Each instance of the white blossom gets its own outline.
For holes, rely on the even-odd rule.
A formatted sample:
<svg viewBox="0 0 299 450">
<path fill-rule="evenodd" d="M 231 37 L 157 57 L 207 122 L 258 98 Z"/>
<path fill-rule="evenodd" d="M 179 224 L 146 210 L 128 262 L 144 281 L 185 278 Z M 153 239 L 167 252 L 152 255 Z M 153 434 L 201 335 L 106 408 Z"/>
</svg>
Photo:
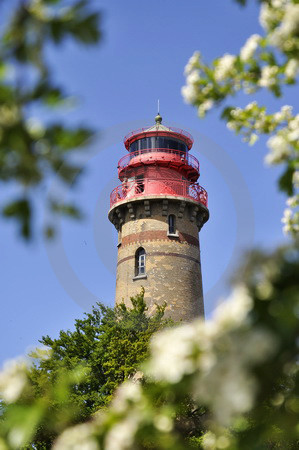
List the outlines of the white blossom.
<svg viewBox="0 0 299 450">
<path fill-rule="evenodd" d="M 16 426 L 18 427 L 12 427 L 9 431 L 8 436 L 8 440 L 12 447 L 15 448 L 22 448 L 26 438 L 26 431 L 24 427 L 20 427 Z M 1 447 L 0 445 L 0 450 L 2 450 Z"/>
<path fill-rule="evenodd" d="M 273 65 L 275 66 L 264 66 L 262 69 L 261 77 L 258 83 L 260 86 L 265 87 L 270 87 L 276 84 L 276 76 L 278 72 L 278 66 Z"/>
<path fill-rule="evenodd" d="M 292 115 L 292 106 L 286 105 L 284 105 L 279 112 L 275 113 L 273 117 L 274 117 L 275 121 L 280 122 L 285 121 L 291 119 Z"/>
<path fill-rule="evenodd" d="M 156 428 L 160 431 L 165 432 L 169 432 L 171 431 L 173 427 L 173 423 L 171 419 L 167 416 L 165 415 L 159 414 L 154 417 L 154 424 Z"/>
<path fill-rule="evenodd" d="M 135 434 L 138 428 L 140 419 L 140 415 L 136 412 L 132 413 L 123 420 L 116 423 L 108 432 L 105 438 L 104 446 L 105 450 L 127 450 L 131 449 L 134 439 Z"/>
<path fill-rule="evenodd" d="M 255 130 L 261 132 L 263 131 L 267 121 L 266 120 L 266 113 L 263 109 L 263 111 L 259 111 L 258 117 L 256 119 L 254 126 Z"/>
<path fill-rule="evenodd" d="M 276 28 L 272 34 L 271 39 L 271 43 L 280 47 L 284 47 L 287 39 L 291 37 L 293 33 L 296 33 L 299 27 L 299 4 L 288 3 L 285 8 L 285 13 L 282 19 L 280 26 Z"/>
<path fill-rule="evenodd" d="M 207 84 L 207 85 L 203 87 L 201 91 L 203 93 L 201 94 L 208 95 L 213 89 L 213 85 L 210 83 Z"/>
<path fill-rule="evenodd" d="M 299 196 L 298 194 L 289 198 L 287 201 L 288 208 L 284 209 L 284 214 L 281 220 L 281 221 L 284 225 L 283 227 L 283 231 L 286 235 L 290 234 L 294 234 L 297 235 L 299 231 L 299 213 L 298 209 L 299 203 Z"/>
<path fill-rule="evenodd" d="M 214 103 L 213 100 L 210 99 L 205 101 L 198 107 L 198 113 L 199 117 L 204 117 L 206 112 L 211 109 Z"/>
<path fill-rule="evenodd" d="M 298 188 L 299 188 L 299 170 L 296 170 L 293 175 L 293 177 L 292 181 L 295 187 Z"/>
<path fill-rule="evenodd" d="M 252 111 L 250 110 L 254 109 L 258 106 L 256 101 L 254 101 L 250 103 L 245 107 L 245 111 Z"/>
<path fill-rule="evenodd" d="M 230 75 L 231 75 L 234 68 L 235 60 L 236 62 L 236 57 L 233 55 L 229 54 L 225 54 L 222 58 L 219 59 L 215 70 L 215 78 L 217 81 L 221 81 L 228 77 Z"/>
<path fill-rule="evenodd" d="M 284 161 L 290 156 L 291 152 L 290 148 L 288 143 L 284 137 L 280 135 L 277 135 L 270 137 L 267 142 L 267 145 L 270 149 L 270 153 L 267 154 L 265 158 L 265 162 L 270 165 L 274 164 L 278 164 Z"/>
<path fill-rule="evenodd" d="M 264 2 L 261 6 L 260 12 L 259 19 L 261 25 L 265 30 L 269 31 L 273 25 L 278 19 L 279 21 L 279 16 L 277 12 L 267 4 Z"/>
<path fill-rule="evenodd" d="M 291 131 L 288 135 L 288 140 L 291 142 L 297 142 L 299 138 L 299 129 L 298 129 Z"/>
<path fill-rule="evenodd" d="M 288 208 L 284 210 L 284 214 L 281 220 L 282 223 L 284 224 L 283 231 L 286 234 L 290 233 L 292 229 L 291 222 L 292 214 L 292 210 Z"/>
<path fill-rule="evenodd" d="M 287 64 L 285 70 L 285 74 L 287 78 L 294 79 L 297 75 L 299 68 L 299 60 L 292 58 L 294 59 L 290 59 Z"/>
<path fill-rule="evenodd" d="M 275 8 L 280 8 L 284 6 L 289 0 L 272 0 L 271 3 L 271 5 Z"/>
<path fill-rule="evenodd" d="M 290 208 L 294 208 L 298 206 L 299 206 L 299 195 L 296 195 L 288 198 L 286 204 L 287 202 L 287 204 Z"/>
<path fill-rule="evenodd" d="M 184 73 L 186 76 L 190 74 L 193 70 L 199 66 L 200 62 L 200 52 L 196 51 L 189 60 L 186 66 L 185 65 Z"/>
<path fill-rule="evenodd" d="M 253 407 L 256 390 L 256 381 L 250 374 L 248 367 L 267 358 L 276 348 L 277 344 L 274 336 L 264 329 L 249 328 L 247 333 L 229 334 L 233 330 L 244 330 L 243 326 L 246 325 L 248 311 L 252 306 L 252 302 L 247 293 L 237 289 L 230 300 L 224 303 L 225 311 L 217 311 L 221 318 L 218 322 L 218 332 L 212 338 L 212 345 L 208 350 L 207 354 L 215 354 L 209 365 L 201 364 L 205 352 L 200 353 L 199 358 L 200 371 L 194 381 L 194 394 L 198 401 L 208 404 L 220 423 L 228 426 L 232 417 L 248 411 Z M 239 310 L 237 305 L 239 298 L 242 306 Z M 231 306 L 231 312 L 232 318 L 227 317 Z"/>
<path fill-rule="evenodd" d="M 45 128 L 41 121 L 39 119 L 32 117 L 28 119 L 27 119 L 25 123 L 25 126 L 28 132 L 31 136 L 32 138 L 37 139 L 38 139 L 44 136 L 45 132 Z"/>
<path fill-rule="evenodd" d="M 240 57 L 241 61 L 246 62 L 250 60 L 253 56 L 258 46 L 261 39 L 261 38 L 262 37 L 257 34 L 253 34 L 255 35 L 250 36 L 243 47 L 242 48 L 240 52 Z"/>
<path fill-rule="evenodd" d="M 251 146 L 255 144 L 255 143 L 258 139 L 259 138 L 257 134 L 255 133 L 251 133 L 249 140 L 249 145 Z"/>
<path fill-rule="evenodd" d="M 298 114 L 289 122 L 288 126 L 290 130 L 295 131 L 299 126 L 299 114 Z"/>
<path fill-rule="evenodd" d="M 231 121 L 228 121 L 226 125 L 229 130 L 234 131 L 237 129 L 237 126 L 235 122 Z"/>
<path fill-rule="evenodd" d="M 187 85 L 193 84 L 199 81 L 200 79 L 199 71 L 197 70 L 192 70 L 188 75 L 186 79 Z"/>
<path fill-rule="evenodd" d="M 197 91 L 194 85 L 193 84 L 189 84 L 182 87 L 181 92 L 184 99 L 186 103 L 192 103 L 196 101 L 197 95 Z"/>
<path fill-rule="evenodd" d="M 299 114 L 297 114 L 293 119 L 289 121 L 288 126 L 288 139 L 290 142 L 294 142 L 298 141 L 299 137 Z"/>
<path fill-rule="evenodd" d="M 26 373 L 27 365 L 24 359 L 16 359 L 5 362 L 3 369 L 0 373 L 0 394 L 3 399 L 6 403 L 11 403 L 17 400 L 21 394 L 27 382 L 27 375 Z"/>
<path fill-rule="evenodd" d="M 281 221 L 284 225 L 283 228 L 283 232 L 287 235 L 291 233 L 296 235 L 299 231 L 299 213 L 298 209 L 299 203 L 299 194 L 294 195 L 296 196 L 290 197 L 288 198 L 287 203 L 286 201 L 288 207 L 284 210 L 284 213 L 282 218 Z M 294 187 L 299 187 L 299 186 L 294 185 L 296 186 Z M 294 176 L 293 178 L 293 183 L 294 181 Z"/>
<path fill-rule="evenodd" d="M 210 431 L 208 431 L 208 432 L 204 434 L 202 442 L 203 449 L 208 450 L 214 450 L 218 447 L 216 445 L 217 439 L 216 435 Z"/>
<path fill-rule="evenodd" d="M 100 448 L 95 437 L 93 435 L 95 427 L 93 422 L 87 422 L 67 429 L 61 434 L 53 446 L 53 450 L 99 450 Z"/>
<path fill-rule="evenodd" d="M 187 373 L 192 373 L 195 368 L 195 363 L 191 357 L 194 346 L 193 342 L 196 338 L 197 332 L 196 322 L 188 325 L 183 325 L 174 329 L 159 333 L 152 338 L 151 345 L 152 359 L 148 371 L 155 379 L 166 380 L 171 383 L 177 383 Z"/>
<path fill-rule="evenodd" d="M 249 312 L 252 308 L 252 300 L 248 293 L 247 289 L 242 285 L 234 288 L 232 293 L 227 300 L 222 302 L 216 309 L 213 316 L 213 319 L 216 323 L 222 330 L 228 327 L 236 326 L 241 324 L 245 319 Z"/>
<path fill-rule="evenodd" d="M 129 404 L 136 403 L 141 400 L 141 395 L 142 393 L 140 384 L 128 381 L 119 386 L 116 392 L 115 396 L 112 403 L 112 408 L 118 412 L 124 412 Z"/>
<path fill-rule="evenodd" d="M 231 116 L 235 119 L 241 118 L 239 117 L 241 116 L 243 112 L 241 108 L 238 107 L 232 110 L 231 111 Z"/>
<path fill-rule="evenodd" d="M 192 373 L 197 368 L 196 358 L 193 357 L 199 350 L 209 352 L 213 344 L 213 340 L 218 333 L 236 326 L 240 325 L 245 319 L 252 306 L 252 301 L 244 287 L 238 287 L 234 291 L 228 301 L 222 303 L 216 310 L 214 314 L 213 320 L 205 322 L 201 320 L 156 334 L 153 338 L 151 344 L 152 357 L 148 369 L 148 373 L 156 379 L 161 380 L 165 380 L 171 383 L 176 383 L 180 381 L 184 375 Z M 212 360 L 203 359 L 204 367 L 209 366 Z"/>
</svg>

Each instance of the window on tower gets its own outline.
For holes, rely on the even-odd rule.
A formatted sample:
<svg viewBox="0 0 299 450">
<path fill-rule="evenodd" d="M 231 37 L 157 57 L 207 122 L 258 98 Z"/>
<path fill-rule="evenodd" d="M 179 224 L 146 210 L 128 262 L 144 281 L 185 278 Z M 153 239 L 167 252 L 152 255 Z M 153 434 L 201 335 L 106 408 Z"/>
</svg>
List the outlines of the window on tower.
<svg viewBox="0 0 299 450">
<path fill-rule="evenodd" d="M 132 152 L 149 149 L 155 149 L 159 150 L 168 149 L 177 150 L 181 152 L 187 152 L 188 148 L 185 143 L 177 139 L 172 139 L 168 137 L 158 136 L 150 136 L 152 137 L 147 137 L 139 139 L 133 142 L 130 146 L 130 152 Z"/>
<path fill-rule="evenodd" d="M 140 247 L 136 252 L 135 257 L 135 276 L 145 275 L 146 252 L 145 252 L 144 248 Z"/>
<path fill-rule="evenodd" d="M 171 214 L 168 217 L 168 234 L 176 234 L 175 221 L 175 215 Z"/>
</svg>

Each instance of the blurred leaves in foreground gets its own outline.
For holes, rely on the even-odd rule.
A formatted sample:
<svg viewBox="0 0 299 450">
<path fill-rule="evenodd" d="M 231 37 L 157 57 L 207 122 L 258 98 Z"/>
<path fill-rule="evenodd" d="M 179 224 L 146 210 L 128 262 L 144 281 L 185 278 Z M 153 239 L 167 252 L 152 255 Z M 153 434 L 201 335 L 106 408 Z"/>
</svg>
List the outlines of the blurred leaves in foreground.
<svg viewBox="0 0 299 450">
<path fill-rule="evenodd" d="M 212 319 L 205 321 L 201 319 L 156 333 L 151 342 L 149 359 L 142 365 L 143 375 L 126 381 L 117 389 L 111 402 L 111 395 L 118 384 L 133 374 L 146 355 L 149 336 L 160 327 L 163 311 L 158 311 L 156 318 L 147 319 L 142 292 L 130 312 L 122 305 L 115 310 L 95 310 L 82 321 L 77 321 L 75 332 L 62 332 L 56 341 L 46 337 L 41 342 L 52 350 L 48 358 L 37 354 L 35 367 L 29 368 L 22 363 L 13 363 L 0 374 L 0 383 L 3 399 L 0 427 L 0 449 L 15 449 L 27 444 L 29 448 L 52 448 L 59 450 L 83 448 L 90 449 L 187 449 L 200 448 L 208 450 L 224 449 L 235 450 L 298 449 L 299 428 L 298 377 L 298 296 L 299 249 L 296 245 L 279 249 L 272 254 L 253 252 L 244 267 L 242 281 L 238 280 L 231 296 L 217 308 Z M 94 419 L 85 421 L 92 415 Z"/>
<path fill-rule="evenodd" d="M 42 185 L 50 175 L 57 175 L 61 181 L 69 185 L 73 184 L 81 169 L 71 161 L 72 151 L 85 148 L 94 132 L 88 127 L 77 125 L 66 125 L 55 120 L 55 113 L 50 120 L 51 109 L 69 104 L 69 99 L 63 88 L 54 83 L 52 70 L 46 55 L 49 45 L 58 45 L 70 39 L 85 45 L 95 45 L 101 38 L 99 20 L 101 15 L 91 9 L 89 0 L 70 1 L 58 0 L 27 0 L 18 2 L 11 9 L 9 20 L 0 35 L 0 180 L 7 185 L 12 181 L 20 193 L 1 207 L 3 216 L 12 219 L 19 224 L 20 233 L 26 239 L 31 239 L 33 232 L 34 197 L 37 187 Z M 81 215 L 75 211 L 75 205 L 61 205 L 57 208 L 57 199 L 50 199 L 47 206 L 55 212 L 77 218 Z M 52 233 L 46 232 L 48 236 L 53 235 L 54 229 L 52 224 Z M 47 120 L 41 120 L 46 111 Z"/>
<path fill-rule="evenodd" d="M 30 354 L 30 359 L 7 363 L 0 375 L 0 389 L 3 398 L 2 413 L 0 420 L 0 450 L 2 436 L 8 448 L 17 448 L 30 442 L 29 448 L 50 448 L 55 438 L 68 426 L 87 421 L 100 409 L 107 407 L 116 388 L 129 377 L 134 375 L 141 363 L 148 357 L 149 341 L 155 331 L 173 323 L 164 319 L 164 308 L 158 307 L 155 314 L 149 317 L 144 299 L 144 292 L 131 299 L 133 308 L 128 309 L 122 304 L 112 309 L 99 304 L 88 314 L 83 319 L 77 320 L 73 331 L 61 331 L 57 340 L 46 336 L 41 339 L 42 349 L 38 349 Z M 14 434 L 20 437 L 15 439 Z"/>
</svg>

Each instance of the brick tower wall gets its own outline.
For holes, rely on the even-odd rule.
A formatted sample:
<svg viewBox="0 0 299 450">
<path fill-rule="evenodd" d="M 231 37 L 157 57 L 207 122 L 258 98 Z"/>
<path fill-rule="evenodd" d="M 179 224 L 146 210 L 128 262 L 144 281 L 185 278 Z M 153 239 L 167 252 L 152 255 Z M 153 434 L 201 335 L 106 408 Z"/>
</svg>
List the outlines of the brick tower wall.
<svg viewBox="0 0 299 450">
<path fill-rule="evenodd" d="M 176 321 L 189 321 L 204 313 L 199 243 L 198 232 L 202 225 L 207 220 L 208 214 L 206 208 L 182 198 L 167 198 L 163 195 L 163 198 L 144 198 L 128 202 L 124 202 L 110 211 L 109 217 L 119 231 L 118 260 L 116 286 L 116 304 L 124 301 L 127 306 L 131 307 L 130 297 L 137 295 L 143 286 L 145 290 L 145 298 L 150 314 L 154 312 L 155 304 L 161 305 L 166 302 L 166 317 L 170 317 Z M 139 247 L 143 247 L 146 253 L 146 277 L 135 277 L 135 254 Z M 176 236 L 168 236 L 168 217 L 170 213 L 176 216 Z"/>
</svg>

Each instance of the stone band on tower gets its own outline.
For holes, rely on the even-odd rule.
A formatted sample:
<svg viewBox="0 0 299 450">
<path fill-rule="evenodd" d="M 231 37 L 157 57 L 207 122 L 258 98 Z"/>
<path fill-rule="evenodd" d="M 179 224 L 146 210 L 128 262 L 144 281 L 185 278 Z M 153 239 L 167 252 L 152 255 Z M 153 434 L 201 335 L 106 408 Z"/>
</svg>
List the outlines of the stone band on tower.
<svg viewBox="0 0 299 450">
<path fill-rule="evenodd" d="M 191 135 L 185 131 L 162 125 L 162 117 L 158 114 L 155 119 L 156 125 L 135 131 L 125 137 L 124 144 L 129 153 L 118 162 L 118 175 L 122 184 L 113 190 L 110 197 L 110 208 L 108 216 L 118 231 L 118 255 L 116 289 L 116 303 L 124 302 L 130 307 L 130 298 L 140 292 L 141 287 L 145 287 L 145 300 L 151 313 L 155 308 L 155 304 L 167 303 L 165 315 L 176 320 L 189 321 L 204 313 L 199 241 L 198 232 L 209 217 L 207 206 L 207 192 L 195 182 L 199 176 L 199 161 L 188 153 L 194 143 Z"/>
</svg>

